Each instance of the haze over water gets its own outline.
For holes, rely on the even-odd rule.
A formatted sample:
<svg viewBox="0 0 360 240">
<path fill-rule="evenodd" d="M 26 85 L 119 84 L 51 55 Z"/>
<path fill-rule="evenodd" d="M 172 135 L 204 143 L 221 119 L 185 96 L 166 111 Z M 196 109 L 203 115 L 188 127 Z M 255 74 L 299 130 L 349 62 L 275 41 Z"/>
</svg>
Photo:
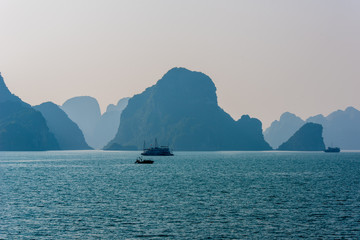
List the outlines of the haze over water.
<svg viewBox="0 0 360 240">
<path fill-rule="evenodd" d="M 259 118 L 266 128 L 284 112 L 290 111 L 304 118 L 320 113 L 326 115 L 337 109 L 344 109 L 349 106 L 360 108 L 359 88 L 360 24 L 360 2 L 356 0 L 339 1 L 335 0 L 299 1 L 233 0 L 222 1 L 216 0 L 178 1 L 158 0 L 114 0 L 98 1 L 94 0 L 58 1 L 38 0 L 34 1 L 20 0 L 1 0 L 0 5 L 1 12 L 0 19 L 1 38 L 0 51 L 0 71 L 8 81 L 8 86 L 26 102 L 35 106 L 49 100 L 61 106 L 70 97 L 86 95 L 98 98 L 103 111 L 109 103 L 116 103 L 119 99 L 137 94 L 160 79 L 165 72 L 174 67 L 185 67 L 191 70 L 205 73 L 211 77 L 217 86 L 220 106 L 236 120 L 244 114 Z"/>
<path fill-rule="evenodd" d="M 155 163 L 151 165 L 135 165 L 134 161 L 139 152 L 130 152 L 75 151 L 71 152 L 3 152 L 0 157 L 0 239 L 96 239 L 100 238 L 109 239 L 140 238 L 198 239 L 295 238 L 337 238 L 356 239 L 360 237 L 360 152 L 343 152 L 339 154 L 327 154 L 319 152 L 176 152 L 175 157 L 154 157 Z"/>
</svg>

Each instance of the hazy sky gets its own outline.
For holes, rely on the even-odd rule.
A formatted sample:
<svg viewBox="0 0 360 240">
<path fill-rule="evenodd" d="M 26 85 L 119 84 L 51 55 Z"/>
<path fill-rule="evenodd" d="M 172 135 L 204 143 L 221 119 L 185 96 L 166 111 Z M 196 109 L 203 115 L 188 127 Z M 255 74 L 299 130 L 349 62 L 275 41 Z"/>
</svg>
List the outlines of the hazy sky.
<svg viewBox="0 0 360 240">
<path fill-rule="evenodd" d="M 320 113 L 327 114 L 336 109 L 342 109 L 351 105 L 360 110 L 360 0 L 331 0 L 265 1 L 221 0 L 159 0 L 155 1 L 87 0 L 20 0 L 0 0 L 0 69 L 10 90 L 30 104 L 38 104 L 45 101 L 52 101 L 59 104 L 74 96 L 87 95 L 97 98 L 103 109 L 110 103 L 115 103 L 121 98 L 139 93 L 162 77 L 172 67 L 183 67 L 206 73 L 215 81 L 220 106 L 237 120 L 244 113 L 261 119 L 266 127 L 287 110 L 304 118 Z"/>
</svg>

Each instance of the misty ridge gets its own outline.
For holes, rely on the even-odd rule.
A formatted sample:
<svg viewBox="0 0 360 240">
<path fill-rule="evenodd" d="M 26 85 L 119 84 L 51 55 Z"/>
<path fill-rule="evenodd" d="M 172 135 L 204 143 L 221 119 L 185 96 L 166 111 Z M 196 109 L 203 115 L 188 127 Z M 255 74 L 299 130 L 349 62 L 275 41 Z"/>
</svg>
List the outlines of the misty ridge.
<svg viewBox="0 0 360 240">
<path fill-rule="evenodd" d="M 193 71 L 183 68 L 173 68 L 152 86 L 130 98 L 121 98 L 117 104 L 110 104 L 102 115 L 96 98 L 88 96 L 82 96 L 74 97 L 64 102 L 61 106 L 48 102 L 32 107 L 10 92 L 0 73 L 0 151 L 73 150 L 88 150 L 93 149 L 116 150 L 141 150 L 144 142 L 151 143 L 156 137 L 160 144 L 166 144 L 175 150 L 184 151 L 265 151 L 274 149 L 292 151 L 321 151 L 327 146 L 336 146 L 349 150 L 360 150 L 360 111 L 350 106 L 345 111 L 337 110 L 328 116 L 318 115 L 304 120 L 291 113 L 284 113 L 279 120 L 275 120 L 268 129 L 263 132 L 261 121 L 246 114 L 236 121 L 218 105 L 215 85 L 211 78 L 203 73 Z"/>
<path fill-rule="evenodd" d="M 304 120 L 294 114 L 287 112 L 281 115 L 280 119 L 273 122 L 270 127 L 265 130 L 264 133 L 265 140 L 275 149 L 287 140 L 306 123 L 316 123 L 322 125 L 324 142 L 326 146 L 340 147 L 341 149 L 348 150 L 360 150 L 360 111 L 353 107 L 349 107 L 344 110 L 338 110 L 333 112 L 327 116 L 317 115 Z"/>
<path fill-rule="evenodd" d="M 69 117 L 73 121 L 77 124 L 82 131 L 87 142 L 91 147 L 95 149 L 99 149 L 103 148 L 106 144 L 114 138 L 119 127 L 120 123 L 120 117 L 122 112 L 126 107 L 128 103 L 129 98 L 124 98 L 120 99 L 116 105 L 112 104 L 109 105 L 105 113 L 101 115 L 100 107 L 97 100 L 95 98 L 87 96 L 82 96 L 78 97 L 75 97 L 68 100 L 60 107 Z"/>
</svg>

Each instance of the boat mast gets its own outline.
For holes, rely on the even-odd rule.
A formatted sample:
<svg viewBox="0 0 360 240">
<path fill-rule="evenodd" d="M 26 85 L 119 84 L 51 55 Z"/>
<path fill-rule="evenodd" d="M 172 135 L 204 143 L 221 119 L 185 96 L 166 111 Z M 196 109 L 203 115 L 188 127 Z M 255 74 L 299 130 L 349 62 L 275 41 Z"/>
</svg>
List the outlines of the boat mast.
<svg viewBox="0 0 360 240">
<path fill-rule="evenodd" d="M 155 138 L 155 148 L 158 148 L 157 138 Z"/>
</svg>

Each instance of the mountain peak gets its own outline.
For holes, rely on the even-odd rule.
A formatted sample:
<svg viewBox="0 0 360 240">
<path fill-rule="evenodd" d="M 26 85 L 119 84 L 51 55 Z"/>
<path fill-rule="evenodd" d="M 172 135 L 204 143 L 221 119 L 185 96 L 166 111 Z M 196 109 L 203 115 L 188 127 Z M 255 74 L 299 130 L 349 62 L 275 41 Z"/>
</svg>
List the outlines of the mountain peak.
<svg viewBox="0 0 360 240">
<path fill-rule="evenodd" d="M 212 105 L 217 105 L 216 87 L 214 83 L 209 76 L 203 73 L 189 70 L 185 68 L 174 68 L 170 70 L 154 85 L 150 88 L 154 88 L 154 92 L 158 93 L 162 92 L 157 96 L 161 97 L 163 102 L 171 100 L 172 104 L 176 105 L 185 103 L 190 105 L 206 103 Z M 183 96 L 187 96 L 184 100 Z"/>
<path fill-rule="evenodd" d="M 346 108 L 345 111 L 346 112 L 358 112 L 360 111 L 355 108 L 351 106 L 350 106 Z"/>
<path fill-rule="evenodd" d="M 171 69 L 166 73 L 165 73 L 164 77 L 165 76 L 169 74 L 176 74 L 187 73 L 191 73 L 195 71 L 192 71 L 186 68 L 182 67 L 175 67 Z"/>
<path fill-rule="evenodd" d="M 289 112 L 287 112 L 283 113 L 280 117 L 280 121 L 282 121 L 291 119 L 300 118 L 294 114 Z"/>
<path fill-rule="evenodd" d="M 210 85 L 216 92 L 216 88 L 215 85 L 209 76 L 201 72 L 196 71 L 192 71 L 188 69 L 181 67 L 176 67 L 171 69 L 157 82 L 160 83 L 165 83 L 163 82 L 174 84 L 175 82 L 179 82 L 183 84 L 192 84 L 196 82 Z"/>
<path fill-rule="evenodd" d="M 64 105 L 71 104 L 75 102 L 78 103 L 78 102 L 85 103 L 89 103 L 89 102 L 94 104 L 98 104 L 97 100 L 93 97 L 89 96 L 76 96 L 78 97 L 74 97 L 69 99 L 62 104 Z"/>
<path fill-rule="evenodd" d="M 294 114 L 289 112 L 286 112 L 281 115 L 279 121 L 275 120 L 268 129 L 265 130 L 264 135 L 265 139 L 273 148 L 277 148 L 284 142 L 292 136 L 304 123 L 304 121 L 299 117 Z"/>
<path fill-rule="evenodd" d="M 0 74 L 0 92 L 1 94 L 5 94 L 6 93 L 11 94 L 7 87 L 1 74 L 1 71 Z"/>
<path fill-rule="evenodd" d="M 21 101 L 21 99 L 16 96 L 10 92 L 10 91 L 6 85 L 4 80 L 0 72 L 0 102 L 12 101 L 15 102 L 20 102 L 24 104 L 26 104 Z"/>
<path fill-rule="evenodd" d="M 124 110 L 127 105 L 130 98 L 128 97 L 124 98 L 123 98 L 118 101 L 117 105 L 111 104 L 108 105 L 107 108 L 106 112 L 115 112 L 113 111 L 122 112 Z"/>
</svg>

